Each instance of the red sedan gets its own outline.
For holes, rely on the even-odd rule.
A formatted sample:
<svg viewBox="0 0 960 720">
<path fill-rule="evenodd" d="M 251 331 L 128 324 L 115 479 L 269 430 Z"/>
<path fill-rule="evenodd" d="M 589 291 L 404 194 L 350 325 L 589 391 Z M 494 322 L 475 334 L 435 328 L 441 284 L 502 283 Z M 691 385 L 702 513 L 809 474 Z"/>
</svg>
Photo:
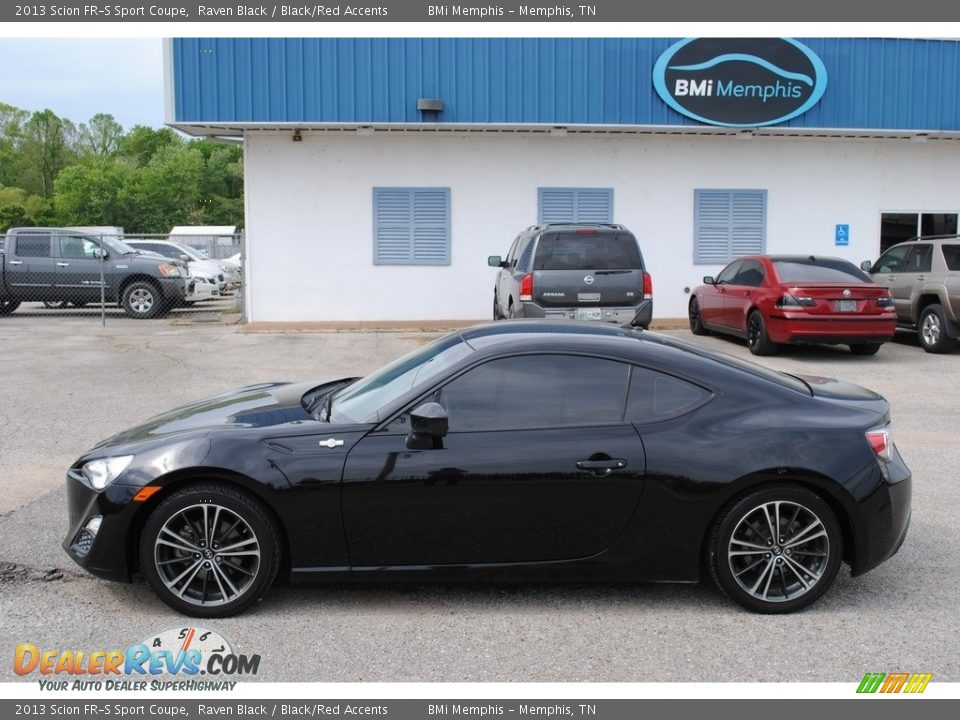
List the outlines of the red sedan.
<svg viewBox="0 0 960 720">
<path fill-rule="evenodd" d="M 888 290 L 873 283 L 868 275 L 845 260 L 827 257 L 786 256 L 750 256 L 733 260 L 716 278 L 705 276 L 703 284 L 695 289 L 688 306 L 690 326 L 693 333 L 699 335 L 714 331 L 746 338 L 750 352 L 756 355 L 769 355 L 776 351 L 778 344 L 818 343 L 847 344 L 855 355 L 872 355 L 893 336 L 896 326 L 896 313 Z"/>
</svg>

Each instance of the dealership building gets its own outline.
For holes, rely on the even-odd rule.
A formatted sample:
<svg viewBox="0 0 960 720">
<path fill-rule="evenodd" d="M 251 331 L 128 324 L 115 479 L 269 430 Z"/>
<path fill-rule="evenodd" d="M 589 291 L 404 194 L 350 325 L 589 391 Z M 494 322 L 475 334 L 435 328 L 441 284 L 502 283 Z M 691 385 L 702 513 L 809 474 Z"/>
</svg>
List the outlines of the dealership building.
<svg viewBox="0 0 960 720">
<path fill-rule="evenodd" d="M 505 255 L 520 230 L 542 222 L 610 222 L 623 224 L 637 236 L 654 285 L 654 319 L 685 318 L 690 289 L 740 254 L 791 253 L 837 256 L 857 263 L 916 233 L 955 232 L 960 204 L 960 41 L 898 39 L 670 39 L 662 38 L 582 39 L 175 39 L 166 41 L 167 123 L 186 134 L 243 142 L 245 154 L 247 320 L 254 321 L 359 321 L 464 320 L 489 318 L 496 270 L 487 266 L 488 255 Z"/>
</svg>

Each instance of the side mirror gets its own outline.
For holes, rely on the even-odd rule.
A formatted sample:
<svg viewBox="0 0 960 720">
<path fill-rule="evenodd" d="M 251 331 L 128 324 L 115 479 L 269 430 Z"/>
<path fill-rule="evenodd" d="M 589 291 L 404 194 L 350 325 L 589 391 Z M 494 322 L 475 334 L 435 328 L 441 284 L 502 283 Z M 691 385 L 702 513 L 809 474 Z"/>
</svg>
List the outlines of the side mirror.
<svg viewBox="0 0 960 720">
<path fill-rule="evenodd" d="M 488 257 L 488 266 L 493 267 L 500 267 L 504 268 L 508 266 L 502 259 L 500 255 L 493 255 Z"/>
<path fill-rule="evenodd" d="M 715 285 L 716 281 L 714 277 L 712 276 L 704 276 L 702 280 L 704 284 L 709 285 Z"/>
<path fill-rule="evenodd" d="M 860 263 L 860 269 L 861 269 L 867 272 L 871 271 L 872 266 L 872 262 L 869 260 L 865 260 Z"/>
<path fill-rule="evenodd" d="M 179 254 L 179 259 L 185 262 L 189 262 L 191 260 L 190 256 L 189 256 L 185 254 Z"/>
<path fill-rule="evenodd" d="M 410 449 L 438 449 L 442 447 L 442 438 L 448 434 L 448 414 L 444 407 L 436 402 L 430 401 L 420 405 L 411 412 L 411 431 L 406 439 L 406 446 Z"/>
<path fill-rule="evenodd" d="M 94 259 L 107 259 L 109 256 L 107 252 L 101 248 L 95 248 L 92 254 Z"/>
</svg>

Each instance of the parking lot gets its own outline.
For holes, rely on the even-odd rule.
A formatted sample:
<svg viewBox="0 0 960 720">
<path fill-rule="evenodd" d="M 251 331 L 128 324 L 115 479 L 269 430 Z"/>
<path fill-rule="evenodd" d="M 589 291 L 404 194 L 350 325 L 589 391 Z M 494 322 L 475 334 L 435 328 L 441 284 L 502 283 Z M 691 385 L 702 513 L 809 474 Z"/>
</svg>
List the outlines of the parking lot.
<svg viewBox="0 0 960 720">
<path fill-rule="evenodd" d="M 367 585 L 304 587 L 280 583 L 259 604 L 240 617 L 199 623 L 229 638 L 238 652 L 262 655 L 258 679 L 276 681 L 795 681 L 858 682 L 865 672 L 933 672 L 935 681 L 960 681 L 960 535 L 954 513 L 960 505 L 960 408 L 960 351 L 940 356 L 925 353 L 906 335 L 883 347 L 876 357 L 855 357 L 844 348 L 791 348 L 761 362 L 788 372 L 841 377 L 875 389 L 892 400 L 895 440 L 914 475 L 913 522 L 900 554 L 856 580 L 844 569 L 827 595 L 806 612 L 787 616 L 753 616 L 725 599 L 710 585 L 601 584 L 501 585 Z M 367 372 L 434 336 L 423 332 L 251 332 L 219 321 L 219 313 L 195 317 L 176 312 L 164 320 L 136 321 L 118 316 L 101 329 L 97 312 L 83 310 L 53 317 L 24 309 L 0 320 L 0 646 L 5 654 L 24 641 L 49 649 L 121 649 L 168 628 L 195 624 L 169 610 L 140 582 L 128 586 L 98 580 L 79 570 L 60 548 L 66 517 L 63 475 L 68 464 L 95 442 L 164 409 L 229 388 L 267 380 L 325 379 Z M 742 342 L 707 336 L 696 341 L 741 357 L 751 357 Z M 9 663 L 3 664 L 0 680 L 16 679 Z M 689 331 L 673 330 L 670 334 L 691 339 Z"/>
</svg>

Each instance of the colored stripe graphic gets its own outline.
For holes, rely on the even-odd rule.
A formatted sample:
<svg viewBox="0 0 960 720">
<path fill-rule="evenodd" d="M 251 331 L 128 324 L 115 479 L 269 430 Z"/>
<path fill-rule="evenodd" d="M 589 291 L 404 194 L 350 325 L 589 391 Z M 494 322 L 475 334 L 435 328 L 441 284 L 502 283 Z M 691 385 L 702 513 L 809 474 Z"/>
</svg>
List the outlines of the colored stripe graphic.
<svg viewBox="0 0 960 720">
<path fill-rule="evenodd" d="M 901 693 L 922 694 L 933 677 L 932 673 L 913 673 L 899 672 L 890 674 L 880 673 L 866 673 L 856 691 L 857 693 L 870 694 L 879 692 L 889 694 Z"/>
</svg>

